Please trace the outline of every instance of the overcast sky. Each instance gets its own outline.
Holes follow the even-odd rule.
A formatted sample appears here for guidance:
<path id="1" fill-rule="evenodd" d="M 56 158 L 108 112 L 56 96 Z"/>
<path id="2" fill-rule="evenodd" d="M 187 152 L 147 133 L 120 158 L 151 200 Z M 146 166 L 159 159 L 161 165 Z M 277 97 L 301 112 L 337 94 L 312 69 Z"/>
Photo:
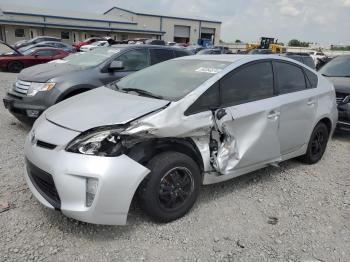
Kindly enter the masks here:
<path id="1" fill-rule="evenodd" d="M 219 20 L 223 22 L 221 38 L 226 41 L 232 41 L 239 39 L 246 41 L 255 41 L 261 36 L 269 36 L 277 38 L 284 42 L 294 38 L 304 41 L 317 42 L 325 44 L 333 43 L 338 44 L 350 44 L 350 0 L 157 0 L 159 1 L 150 0 L 73 0 L 0 0 L 0 7 L 7 4 L 14 5 L 19 5 L 24 4 L 28 6 L 39 7 L 46 7 L 52 9 L 68 9 L 73 11 L 102 13 L 113 6 L 117 6 L 145 13 L 157 13 L 165 15 L 187 16 L 185 17 L 197 16 L 209 19 Z"/>

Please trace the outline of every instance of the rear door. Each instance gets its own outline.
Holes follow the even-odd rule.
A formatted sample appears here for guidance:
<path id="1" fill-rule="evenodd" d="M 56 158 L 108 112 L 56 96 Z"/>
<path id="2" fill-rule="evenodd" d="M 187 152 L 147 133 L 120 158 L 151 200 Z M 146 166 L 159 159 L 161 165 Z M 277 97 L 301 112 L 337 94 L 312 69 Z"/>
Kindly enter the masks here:
<path id="1" fill-rule="evenodd" d="M 308 88 L 309 85 L 303 69 L 299 66 L 288 62 L 280 61 L 275 61 L 273 62 L 277 88 L 282 102 L 281 108 L 280 123 L 278 134 L 279 137 L 281 154 L 283 155 L 294 152 L 299 149 L 309 141 L 309 136 L 312 130 L 317 108 L 318 101 L 313 88 Z"/>
<path id="2" fill-rule="evenodd" d="M 228 74 L 220 81 L 221 109 L 218 110 L 215 115 L 218 128 L 223 136 L 222 139 L 224 141 L 219 148 L 217 158 L 217 166 L 221 174 L 233 174 L 237 171 L 243 168 L 248 168 L 257 165 L 280 160 L 280 148 L 278 134 L 278 130 L 280 110 L 280 99 L 275 96 L 273 70 L 271 61 L 265 60 L 244 65 Z"/>

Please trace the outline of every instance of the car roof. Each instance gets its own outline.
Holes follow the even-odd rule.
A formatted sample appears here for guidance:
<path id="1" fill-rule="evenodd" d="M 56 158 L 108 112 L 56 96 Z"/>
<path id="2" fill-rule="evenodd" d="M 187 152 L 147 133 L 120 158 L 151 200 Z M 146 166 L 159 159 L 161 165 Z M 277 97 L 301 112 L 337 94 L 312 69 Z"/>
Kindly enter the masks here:
<path id="1" fill-rule="evenodd" d="M 178 59 L 196 60 L 217 61 L 227 62 L 234 63 L 242 59 L 251 61 L 252 60 L 257 60 L 270 59 L 281 60 L 291 62 L 295 64 L 299 64 L 303 65 L 303 64 L 299 62 L 292 59 L 275 54 L 270 55 L 252 54 L 245 54 L 241 55 L 237 54 L 224 54 L 220 55 L 202 55 L 188 56 L 177 58 Z"/>
<path id="2" fill-rule="evenodd" d="M 185 49 L 181 49 L 177 47 L 162 45 L 152 45 L 142 44 L 138 45 L 128 44 L 116 44 L 109 47 L 112 48 L 146 48 L 151 48 L 166 49 L 178 51 L 182 51 L 189 52 L 189 51 Z"/>
<path id="3" fill-rule="evenodd" d="M 38 47 L 36 48 L 31 49 L 34 53 L 34 51 L 47 50 L 52 50 L 63 51 L 63 52 L 65 51 L 59 48 L 45 47 Z"/>

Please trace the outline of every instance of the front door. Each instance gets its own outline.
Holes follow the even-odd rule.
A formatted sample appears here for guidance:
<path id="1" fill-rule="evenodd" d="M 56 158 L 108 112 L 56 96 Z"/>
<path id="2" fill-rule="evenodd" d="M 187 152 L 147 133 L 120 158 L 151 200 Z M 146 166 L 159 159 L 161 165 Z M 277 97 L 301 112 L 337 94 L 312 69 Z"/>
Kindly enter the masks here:
<path id="1" fill-rule="evenodd" d="M 279 129 L 278 135 L 279 135 L 281 155 L 284 155 L 296 151 L 306 144 L 308 143 L 310 134 L 311 134 L 316 113 L 317 105 L 317 99 L 314 90 L 310 89 L 307 89 L 306 78 L 301 67 L 285 62 L 274 62 L 274 69 L 276 76 L 276 83 L 280 94 L 280 98 L 282 102 Z"/>
<path id="2" fill-rule="evenodd" d="M 120 79 L 128 75 L 133 72 L 137 71 L 149 66 L 150 62 L 148 50 L 143 48 L 139 48 L 139 49 L 130 50 L 116 57 L 114 60 L 123 62 L 124 66 L 124 68 L 116 71 L 106 70 L 101 79 L 101 81 L 105 84 L 107 84 L 119 79 Z"/>
<path id="3" fill-rule="evenodd" d="M 278 135 L 278 131 L 280 111 L 280 99 L 275 96 L 272 64 L 269 60 L 247 64 L 233 71 L 227 75 L 220 81 L 221 105 L 221 109 L 217 110 L 215 114 L 216 123 L 219 130 L 221 143 L 218 148 L 217 155 L 214 156 L 216 169 L 223 175 L 239 175 L 240 169 L 248 168 L 258 165 L 280 160 L 280 147 Z"/>

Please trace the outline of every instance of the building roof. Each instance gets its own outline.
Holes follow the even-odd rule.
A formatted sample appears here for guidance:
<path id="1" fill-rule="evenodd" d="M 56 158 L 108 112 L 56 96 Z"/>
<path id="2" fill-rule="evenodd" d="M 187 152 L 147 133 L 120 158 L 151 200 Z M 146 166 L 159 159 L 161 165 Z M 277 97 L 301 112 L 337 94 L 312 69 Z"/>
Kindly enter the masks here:
<path id="1" fill-rule="evenodd" d="M 37 8 L 25 6 L 7 5 L 0 5 L 0 20 L 1 18 L 1 13 L 8 15 L 24 15 L 35 16 L 48 17 L 57 18 L 70 19 L 103 22 L 117 23 L 126 24 L 136 24 L 136 23 L 121 19 L 114 19 L 110 16 L 102 15 L 104 14 L 89 13 L 75 12 L 64 10 L 55 9 L 55 10 L 44 8 Z"/>
<path id="2" fill-rule="evenodd" d="M 222 23 L 221 21 L 209 20 L 205 18 L 199 17 L 192 17 L 192 18 L 180 16 L 161 15 L 152 13 L 145 13 L 141 12 L 133 11 L 126 9 L 114 6 L 106 11 L 105 13 L 104 11 L 104 15 L 108 14 L 111 11 L 115 9 L 121 10 L 127 12 L 138 15 L 149 16 L 157 17 L 170 18 L 177 19 L 192 20 L 205 22 L 218 23 Z"/>

